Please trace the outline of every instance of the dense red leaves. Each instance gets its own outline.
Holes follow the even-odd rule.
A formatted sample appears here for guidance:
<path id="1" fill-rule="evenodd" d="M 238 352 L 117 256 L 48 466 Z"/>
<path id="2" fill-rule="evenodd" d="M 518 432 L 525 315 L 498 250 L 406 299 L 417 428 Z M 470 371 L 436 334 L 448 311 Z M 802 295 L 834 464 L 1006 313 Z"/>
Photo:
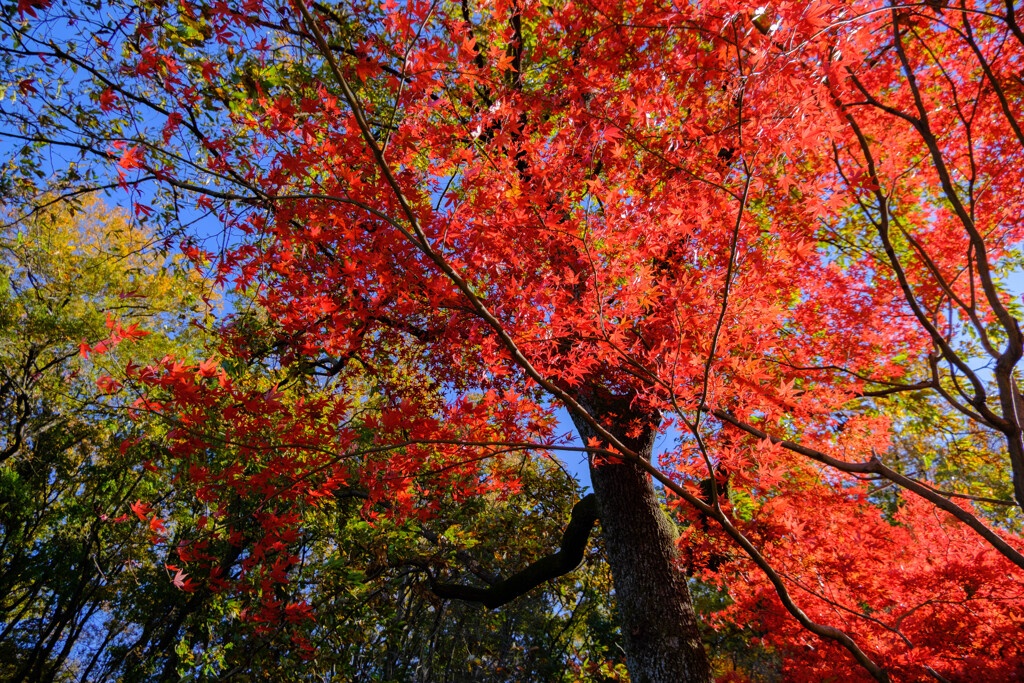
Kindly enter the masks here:
<path id="1" fill-rule="evenodd" d="M 939 11 L 873 2 L 775 2 L 754 13 L 748 3 L 721 0 L 679 5 L 657 2 L 493 3 L 472 16 L 420 2 L 365 8 L 366 21 L 334 57 L 383 151 L 375 159 L 329 65 L 315 57 L 301 68 L 281 62 L 288 88 L 266 78 L 226 104 L 222 121 L 200 134 L 187 113 L 204 92 L 238 86 L 214 60 L 179 65 L 145 23 L 132 73 L 172 94 L 183 111 L 161 117 L 160 139 L 198 141 L 206 156 L 198 163 L 245 200 L 221 207 L 220 217 L 246 239 L 216 256 L 188 246 L 188 256 L 257 298 L 270 323 L 255 333 L 240 322 L 225 329 L 224 361 L 185 366 L 172 359 L 134 373 L 155 392 L 138 406 L 173 416 L 168 463 L 217 512 L 182 562 L 207 564 L 209 585 L 259 593 L 258 622 L 303 619 L 309 607 L 278 604 L 271 586 L 286 583 L 300 529 L 290 503 L 314 504 L 348 486 L 366 493 L 366 514 L 430 515 L 431 498 L 515 492 L 491 443 L 541 440 L 550 430 L 547 401 L 527 373 L 535 371 L 562 392 L 596 386 L 696 428 L 660 463 L 681 483 L 708 475 L 698 445 L 730 469 L 749 503 L 736 522 L 787 582 L 797 602 L 814 620 L 844 629 L 896 679 L 917 680 L 930 668 L 952 680 L 1020 675 L 1020 572 L 962 525 L 908 494 L 892 520 L 867 501 L 862 486 L 797 454 L 743 437 L 706 415 L 717 408 L 852 463 L 888 449 L 889 420 L 860 398 L 865 391 L 897 387 L 931 360 L 937 378 L 941 343 L 962 341 L 973 326 L 983 348 L 1007 344 L 990 326 L 1006 320 L 998 292 L 983 292 L 986 263 L 1008 273 L 1023 238 L 1019 74 L 1024 45 L 999 2 Z M 714 546 L 733 559 L 719 576 L 736 602 L 722 618 L 757 624 L 765 642 L 783 653 L 793 679 L 859 676 L 834 646 L 799 630 L 760 573 L 708 528 L 683 536 L 692 558 Z M 255 1 L 239 12 L 218 5 L 207 14 L 218 47 L 268 63 L 295 20 Z M 244 368 L 259 340 L 282 368 L 323 371 L 322 390 L 307 395 L 224 367 Z M 186 167 L 131 146 L 119 163 L 125 171 L 153 164 L 168 181 L 195 185 Z M 235 575 L 224 575 L 202 544 L 224 539 L 246 550 Z M 219 504 L 233 495 L 260 501 L 244 531 Z M 122 100 L 107 88 L 98 97 L 105 110 Z M 374 402 L 359 402 L 372 377 Z M 116 328 L 111 341 L 140 333 Z"/>
<path id="2" fill-rule="evenodd" d="M 500 396 L 492 391 L 477 399 L 463 398 L 447 406 L 414 383 L 401 403 L 383 408 L 365 398 L 355 402 L 344 394 L 320 395 L 283 390 L 242 374 L 237 382 L 215 358 L 190 366 L 168 357 L 158 366 L 131 369 L 130 376 L 149 391 L 149 398 L 136 402 L 137 410 L 158 412 L 173 418 L 175 429 L 167 435 L 165 466 L 173 469 L 182 485 L 194 488 L 199 501 L 213 511 L 177 550 L 181 561 L 192 567 L 189 589 L 200 577 L 212 591 L 234 590 L 255 598 L 246 615 L 267 630 L 281 619 L 295 621 L 306 617 L 310 608 L 299 603 L 281 603 L 275 587 L 289 582 L 289 571 L 300 560 L 294 553 L 303 535 L 297 505 L 311 505 L 356 491 L 365 501 L 366 514 L 372 519 L 383 511 L 392 517 L 430 517 L 432 497 L 460 498 L 490 494 L 508 495 L 515 491 L 514 473 L 501 474 L 505 443 L 529 441 L 524 422 L 536 432 L 550 420 L 529 401 L 509 391 Z M 207 550 L 227 544 L 245 552 L 234 560 L 230 574 L 223 573 L 223 559 Z M 156 534 L 165 532 L 164 524 L 141 502 L 132 507 Z M 239 498 L 255 506 L 243 516 L 238 513 Z M 495 479 L 481 478 L 483 464 Z"/>
<path id="3" fill-rule="evenodd" d="M 1017 635 L 1023 627 L 1018 570 L 993 550 L 980 545 L 972 532 L 951 518 L 936 516 L 928 504 L 911 498 L 890 521 L 880 517 L 877 509 L 851 491 L 841 493 L 820 486 L 807 486 L 776 497 L 759 507 L 746 530 L 792 587 L 802 609 L 820 623 L 840 624 L 897 680 L 916 680 L 926 665 L 951 680 L 1017 681 L 1024 672 L 1024 656 Z M 804 632 L 781 607 L 773 588 L 754 567 L 748 566 L 696 524 L 684 537 L 684 558 L 696 563 L 698 571 L 712 558 L 731 557 L 734 565 L 703 576 L 727 588 L 735 603 L 714 618 L 717 626 L 734 623 L 751 625 L 760 642 L 781 654 L 787 680 L 819 681 L 842 672 L 842 680 L 871 680 L 867 674 L 836 667 L 843 651 Z"/>

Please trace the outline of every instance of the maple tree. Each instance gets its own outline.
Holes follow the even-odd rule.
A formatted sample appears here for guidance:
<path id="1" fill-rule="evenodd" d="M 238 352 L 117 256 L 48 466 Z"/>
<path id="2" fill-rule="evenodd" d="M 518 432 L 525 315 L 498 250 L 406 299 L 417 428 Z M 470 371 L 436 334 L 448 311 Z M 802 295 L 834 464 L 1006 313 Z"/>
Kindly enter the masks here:
<path id="1" fill-rule="evenodd" d="M 64 181 L 156 188 L 137 211 L 175 218 L 187 194 L 236 238 L 213 249 L 186 241 L 184 253 L 260 306 L 270 324 L 258 330 L 282 367 L 324 389 L 308 397 L 281 386 L 248 386 L 237 369 L 253 361 L 252 331 L 243 317 L 225 325 L 221 361 L 165 363 L 131 370 L 125 379 L 152 392 L 137 405 L 175 420 L 163 466 L 179 469 L 205 502 L 236 494 L 258 501 L 244 533 L 228 509 L 213 508 L 209 540 L 246 548 L 240 566 L 228 573 L 211 554 L 183 553 L 194 582 L 254 599 L 246 618 L 261 624 L 300 623 L 312 616 L 305 602 L 283 599 L 302 521 L 290 503 L 314 506 L 357 489 L 369 518 L 429 520 L 444 501 L 518 496 L 520 455 L 573 450 L 556 436 L 553 406 L 566 407 L 588 454 L 595 498 L 572 515 L 558 559 L 534 562 L 491 588 L 440 581 L 425 567 L 422 584 L 443 597 L 500 604 L 563 570 L 568 551 L 598 523 L 614 584 L 619 627 L 630 675 L 637 682 L 711 679 L 688 584 L 694 576 L 730 598 L 713 625 L 754 623 L 758 641 L 780 654 L 789 679 L 1011 680 L 1022 674 L 1019 508 L 1024 499 L 1024 459 L 1016 368 L 1024 347 L 1012 285 L 1021 265 L 1021 31 L 1013 2 L 773 2 L 755 10 L 728 0 L 675 5 L 663 2 L 326 4 L 294 2 L 104 4 L 111 19 L 45 1 L 12 5 L 4 29 L 15 97 L 2 113 L 17 125 L 21 166 L 30 172 L 55 151 L 71 151 Z M 991 455 L 977 480 L 952 482 L 886 452 L 907 417 L 936 413 L 966 423 Z M 235 444 L 235 460 L 211 469 L 204 460 L 220 444 Z M 364 415 L 358 398 L 369 381 L 378 408 Z M 656 443 L 670 428 L 680 435 L 674 447 L 655 454 Z M 680 525 L 662 510 L 657 481 Z M 873 486 L 889 486 L 887 508 Z M 12 163 L 9 177 L 32 181 Z"/>

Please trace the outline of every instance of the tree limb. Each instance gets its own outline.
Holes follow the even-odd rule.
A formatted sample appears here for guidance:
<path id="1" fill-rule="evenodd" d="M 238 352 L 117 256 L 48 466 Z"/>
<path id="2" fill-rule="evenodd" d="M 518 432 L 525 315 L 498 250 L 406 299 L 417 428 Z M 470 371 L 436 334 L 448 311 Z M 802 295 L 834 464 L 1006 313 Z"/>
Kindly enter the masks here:
<path id="1" fill-rule="evenodd" d="M 544 582 L 560 577 L 573 571 L 582 563 L 587 543 L 598 516 L 597 496 L 591 492 L 574 505 L 569 522 L 563 534 L 560 550 L 536 561 L 514 575 L 487 588 L 437 582 L 431 577 L 431 589 L 438 597 L 481 603 L 489 609 L 495 609 L 523 595 Z"/>

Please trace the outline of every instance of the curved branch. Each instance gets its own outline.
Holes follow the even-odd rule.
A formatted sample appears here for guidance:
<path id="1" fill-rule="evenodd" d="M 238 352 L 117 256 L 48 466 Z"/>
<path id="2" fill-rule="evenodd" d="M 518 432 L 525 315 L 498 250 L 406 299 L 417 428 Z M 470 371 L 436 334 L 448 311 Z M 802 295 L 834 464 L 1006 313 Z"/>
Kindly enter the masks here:
<path id="1" fill-rule="evenodd" d="M 489 609 L 495 609 L 523 595 L 541 584 L 574 571 L 582 563 L 587 543 L 598 516 L 597 496 L 591 492 L 574 505 L 569 522 L 563 534 L 561 546 L 559 550 L 532 563 L 516 574 L 487 588 L 436 582 L 431 576 L 430 589 L 441 598 L 481 603 Z"/>

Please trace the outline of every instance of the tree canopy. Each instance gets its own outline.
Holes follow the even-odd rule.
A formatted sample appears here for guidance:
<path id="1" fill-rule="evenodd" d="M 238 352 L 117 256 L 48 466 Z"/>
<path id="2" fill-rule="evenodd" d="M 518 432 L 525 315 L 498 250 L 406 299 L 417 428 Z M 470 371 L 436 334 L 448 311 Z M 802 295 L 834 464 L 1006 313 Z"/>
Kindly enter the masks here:
<path id="1" fill-rule="evenodd" d="M 349 546 L 386 541 L 388 565 L 418 597 L 499 608 L 575 568 L 595 528 L 613 584 L 617 643 L 634 682 L 753 677 L 766 661 L 787 680 L 1014 680 L 1024 675 L 1021 510 L 1024 499 L 1020 325 L 1024 37 L 1012 2 L 786 1 L 753 8 L 735 1 L 437 2 L 61 2 L 25 0 L 5 6 L 3 55 L 10 74 L 2 109 L 11 156 L 1 182 L 7 195 L 116 189 L 132 199 L 135 218 L 173 230 L 181 252 L 237 302 L 204 360 L 183 355 L 128 365 L 107 383 L 140 417 L 168 425 L 152 464 L 197 501 L 195 518 L 172 520 L 155 500 L 138 500 L 133 510 L 177 554 L 175 584 L 183 591 L 237 601 L 236 618 L 258 634 L 278 630 L 298 657 L 329 657 L 330 641 L 309 641 L 330 602 L 311 601 L 302 578 L 332 565 L 332 542 L 306 553 L 326 514 L 339 551 L 360 566 Z M 594 497 L 548 502 L 531 487 L 555 454 L 587 453 Z M 736 633 L 764 654 L 757 666 L 722 658 L 728 637 Z M 579 439 L 574 446 L 557 429 L 556 410 L 567 411 Z M 142 333 L 112 318 L 108 343 Z M 388 648 L 395 618 L 371 609 Z M 470 551 L 483 542 L 494 554 L 484 562 Z"/>

